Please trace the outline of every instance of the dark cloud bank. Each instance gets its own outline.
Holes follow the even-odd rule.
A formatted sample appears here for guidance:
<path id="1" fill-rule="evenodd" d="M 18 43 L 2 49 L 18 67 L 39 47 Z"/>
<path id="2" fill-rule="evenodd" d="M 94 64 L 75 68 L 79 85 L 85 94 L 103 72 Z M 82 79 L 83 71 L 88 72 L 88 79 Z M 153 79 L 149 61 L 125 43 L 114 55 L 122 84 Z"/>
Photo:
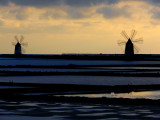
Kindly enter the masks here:
<path id="1" fill-rule="evenodd" d="M 66 5 L 74 7 L 86 7 L 95 5 L 104 4 L 115 4 L 119 2 L 120 1 L 132 1 L 130 0 L 0 0 L 0 5 L 9 5 L 9 3 L 13 3 L 20 6 L 26 6 L 41 7 L 46 7 L 53 6 Z M 154 5 L 160 4 L 160 0 L 137 0 L 140 1 L 148 2 Z M 138 1 L 136 0 L 131 0 L 134 1 Z"/>
<path id="2" fill-rule="evenodd" d="M 97 9 L 97 11 L 96 12 L 103 15 L 105 19 L 115 18 L 121 16 L 126 17 L 130 17 L 130 14 L 127 9 L 130 9 L 126 7 L 118 8 L 112 6 L 113 5 L 118 3 L 121 1 L 126 1 L 124 2 L 131 1 L 143 1 L 156 6 L 160 5 L 160 0 L 0 0 L 0 6 L 6 6 L 12 3 L 19 6 L 26 6 L 26 7 L 30 6 L 38 8 L 54 7 L 57 6 L 66 5 L 71 7 L 69 8 L 80 8 L 94 6 L 102 4 L 106 4 L 111 6 L 108 6 L 107 6 Z M 67 10 L 69 11 L 65 11 L 68 13 L 68 17 L 74 19 L 79 19 L 87 17 L 89 17 L 90 16 L 85 16 L 82 12 L 71 9 Z M 63 17 L 56 13 L 48 13 L 48 12 L 44 14 L 44 17 L 46 17 L 50 16 L 54 18 L 59 18 Z M 158 11 L 155 9 L 151 10 L 153 11 L 149 11 L 153 14 L 152 17 L 152 18 L 156 19 L 155 18 L 159 19 L 160 18 L 159 11 Z M 22 15 L 18 15 L 17 18 L 18 19 L 22 19 Z"/>
<path id="3" fill-rule="evenodd" d="M 9 5 L 9 3 L 13 3 L 20 6 L 26 6 L 41 7 L 46 7 L 53 6 L 66 5 L 74 7 L 87 7 L 95 5 L 104 4 L 114 4 L 120 1 L 121 0 L 0 0 L 0 5 Z"/>

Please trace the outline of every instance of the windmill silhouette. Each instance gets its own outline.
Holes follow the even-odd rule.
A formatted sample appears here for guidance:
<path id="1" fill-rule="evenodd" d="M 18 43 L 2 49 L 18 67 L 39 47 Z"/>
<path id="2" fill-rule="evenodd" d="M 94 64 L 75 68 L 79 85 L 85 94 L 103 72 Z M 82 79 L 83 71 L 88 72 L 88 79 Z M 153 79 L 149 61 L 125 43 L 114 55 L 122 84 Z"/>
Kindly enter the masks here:
<path id="1" fill-rule="evenodd" d="M 12 42 L 12 45 L 15 46 L 15 50 L 14 54 L 16 55 L 20 55 L 24 53 L 25 51 L 23 47 L 27 46 L 28 44 L 29 43 L 25 43 L 23 42 L 24 38 L 22 35 L 20 39 L 19 40 L 17 36 L 15 36 L 15 38 L 16 42 Z"/>
<path id="2" fill-rule="evenodd" d="M 135 43 L 143 43 L 143 38 L 134 39 L 137 33 L 137 31 L 136 30 L 132 30 L 131 33 L 130 38 L 127 34 L 126 31 L 122 31 L 121 34 L 127 41 L 128 42 L 124 41 L 118 41 L 118 45 L 121 45 L 119 46 L 124 45 L 125 45 L 125 55 L 128 56 L 132 56 L 136 53 L 140 51 L 139 50 L 136 46 Z"/>

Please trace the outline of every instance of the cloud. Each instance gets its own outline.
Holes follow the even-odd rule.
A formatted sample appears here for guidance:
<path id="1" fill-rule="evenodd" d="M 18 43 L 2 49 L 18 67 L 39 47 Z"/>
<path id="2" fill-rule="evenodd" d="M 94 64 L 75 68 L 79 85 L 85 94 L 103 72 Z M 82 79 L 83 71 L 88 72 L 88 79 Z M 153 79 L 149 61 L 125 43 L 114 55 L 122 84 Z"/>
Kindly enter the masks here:
<path id="1" fill-rule="evenodd" d="M 0 26 L 3 26 L 5 23 L 3 19 L 0 19 Z"/>
<path id="2" fill-rule="evenodd" d="M 159 5 L 160 3 L 160 1 L 158 0 L 0 0 L 0 4 L 1 6 L 8 5 L 10 4 L 8 3 L 12 3 L 19 6 L 25 6 L 40 7 L 47 7 L 54 6 L 67 5 L 73 7 L 85 7 L 94 6 L 102 4 L 109 4 L 109 5 L 118 3 L 122 1 L 124 2 L 135 1 L 141 1 L 151 3 L 153 5 Z"/>
<path id="3" fill-rule="evenodd" d="M 63 4 L 63 0 L 12 0 L 10 1 L 17 5 L 24 6 L 41 7 L 45 7 L 54 6 L 58 6 Z"/>
<path id="4" fill-rule="evenodd" d="M 68 14 L 68 18 L 75 19 L 80 19 L 85 17 L 82 12 L 69 10 L 67 12 Z"/>
<path id="5" fill-rule="evenodd" d="M 0 4 L 1 6 L 5 6 L 9 4 L 9 0 L 0 0 Z"/>
<path id="6" fill-rule="evenodd" d="M 67 15 L 65 15 L 57 10 L 57 12 L 53 11 L 47 11 L 43 13 L 38 17 L 41 19 L 51 19 L 49 18 L 56 19 L 60 19 L 65 17 Z"/>
<path id="7" fill-rule="evenodd" d="M 44 12 L 46 13 L 41 14 L 39 18 L 42 19 L 79 19 L 88 18 L 89 16 L 84 15 L 82 11 L 75 10 L 71 9 L 66 10 L 63 14 L 63 12 L 49 11 Z"/>
<path id="8" fill-rule="evenodd" d="M 104 18 L 109 19 L 111 19 L 119 17 L 123 17 L 127 18 L 131 17 L 132 14 L 130 14 L 131 9 L 133 9 L 133 6 L 127 1 L 129 1 L 134 4 L 134 2 L 132 1 L 136 1 L 135 4 L 138 4 L 139 1 L 144 1 L 145 3 L 148 2 L 153 4 L 160 3 L 160 2 L 159 2 L 155 0 L 129 0 L 0 0 L 0 5 L 7 5 L 8 3 L 8 10 L 7 7 L 3 8 L 7 10 L 8 12 L 11 8 L 11 13 L 5 12 L 9 15 L 8 16 L 3 14 L 3 16 L 7 16 L 10 20 L 14 18 L 18 20 L 27 20 L 28 18 L 41 19 L 75 19 L 92 18 L 99 14 L 101 14 Z M 151 11 L 153 15 L 153 19 L 154 19 L 158 18 L 158 14 L 157 10 L 152 10 L 154 11 Z M 24 10 L 28 8 L 33 8 L 33 13 Z M 137 13 L 134 11 L 132 11 L 132 13 Z M 129 5 L 130 7 L 126 6 Z"/>
<path id="9" fill-rule="evenodd" d="M 156 19 L 160 19 L 160 9 L 153 9 L 149 12 L 152 13 L 152 18 Z"/>
<path id="10" fill-rule="evenodd" d="M 143 0 L 144 2 L 148 2 L 153 4 L 154 5 L 159 5 L 160 3 L 160 1 L 158 0 Z"/>
<path id="11" fill-rule="evenodd" d="M 119 2 L 119 0 L 65 0 L 65 4 L 70 6 L 79 7 L 85 7 L 98 5 L 103 4 L 114 4 Z"/>
<path id="12" fill-rule="evenodd" d="M 128 11 L 128 6 L 125 6 L 121 8 L 117 8 L 112 6 L 108 6 L 101 8 L 96 11 L 104 16 L 104 18 L 109 19 L 119 17 L 121 16 L 126 17 L 130 17 L 130 13 Z"/>
<path id="13" fill-rule="evenodd" d="M 29 16 L 29 12 L 28 14 L 27 9 L 21 8 L 17 8 L 19 9 L 14 9 L 9 11 L 10 14 L 14 16 L 15 16 L 16 19 L 20 20 L 24 20 L 28 19 Z"/>
<path id="14" fill-rule="evenodd" d="M 120 1 L 121 0 L 0 0 L 0 5 L 9 5 L 9 3 L 12 3 L 19 6 L 25 6 L 40 7 L 58 6 L 62 5 L 66 5 L 74 7 L 87 7 L 95 5 L 104 4 L 114 4 Z"/>

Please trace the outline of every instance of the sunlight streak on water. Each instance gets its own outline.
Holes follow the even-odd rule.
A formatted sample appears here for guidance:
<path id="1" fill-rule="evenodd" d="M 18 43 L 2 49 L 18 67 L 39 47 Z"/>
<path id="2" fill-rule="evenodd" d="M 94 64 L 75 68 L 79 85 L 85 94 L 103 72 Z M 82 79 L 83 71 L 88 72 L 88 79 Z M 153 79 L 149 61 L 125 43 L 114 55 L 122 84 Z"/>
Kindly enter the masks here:
<path id="1" fill-rule="evenodd" d="M 141 91 L 143 92 L 138 92 L 124 93 L 113 93 L 113 92 L 110 94 L 106 93 L 100 94 L 83 94 L 69 95 L 62 95 L 65 96 L 73 96 L 82 97 L 97 98 L 105 97 L 110 98 L 130 98 L 132 99 L 139 98 L 152 99 L 157 100 L 155 99 L 160 99 L 160 91 Z M 60 96 L 59 94 L 58 96 Z"/>

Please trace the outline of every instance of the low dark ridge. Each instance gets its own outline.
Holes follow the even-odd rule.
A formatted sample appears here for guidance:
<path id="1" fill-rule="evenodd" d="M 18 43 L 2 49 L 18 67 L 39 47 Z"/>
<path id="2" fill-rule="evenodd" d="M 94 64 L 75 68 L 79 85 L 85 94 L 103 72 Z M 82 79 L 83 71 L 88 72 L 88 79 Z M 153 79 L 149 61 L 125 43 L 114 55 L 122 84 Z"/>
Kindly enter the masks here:
<path id="1" fill-rule="evenodd" d="M 8 54 L 1 54 L 0 57 L 3 58 L 25 58 L 29 59 L 33 58 L 32 59 L 36 58 L 41 59 L 67 59 L 84 60 L 125 60 L 130 61 L 135 60 L 133 61 L 139 60 L 139 61 L 141 60 L 146 61 L 144 60 L 149 61 L 159 61 L 160 59 L 160 55 L 158 54 L 136 54 L 133 56 L 126 56 L 123 54 L 52 54 L 48 55 L 42 54 L 24 54 L 20 55 Z"/>
<path id="2" fill-rule="evenodd" d="M 72 94 L 92 93 L 109 93 L 113 92 L 118 93 L 127 93 L 135 91 L 147 91 L 156 90 L 160 90 L 160 84 L 154 85 L 120 85 L 110 86 L 104 85 L 106 86 L 100 85 L 85 85 L 67 84 L 49 84 L 31 83 L 23 83 L 5 82 L 0 82 L 0 86 L 10 86 L 11 88 L 0 88 L 0 95 L 11 94 L 28 93 L 44 93 L 61 94 Z M 27 88 L 12 88 L 17 86 L 22 87 L 29 87 Z"/>
<path id="3" fill-rule="evenodd" d="M 100 98 L 95 98 L 79 97 L 65 97 L 63 96 L 59 97 L 51 95 L 2 95 L 0 98 L 1 100 L 14 101 L 40 101 L 38 102 L 43 101 L 43 102 L 45 101 L 54 103 L 55 102 L 63 102 L 67 103 L 65 102 L 74 103 L 86 103 L 103 104 L 116 104 L 120 105 L 118 104 L 127 105 L 154 105 L 159 106 L 160 104 L 160 100 L 143 99 L 136 99 L 120 98 L 108 98 L 104 97 Z"/>

